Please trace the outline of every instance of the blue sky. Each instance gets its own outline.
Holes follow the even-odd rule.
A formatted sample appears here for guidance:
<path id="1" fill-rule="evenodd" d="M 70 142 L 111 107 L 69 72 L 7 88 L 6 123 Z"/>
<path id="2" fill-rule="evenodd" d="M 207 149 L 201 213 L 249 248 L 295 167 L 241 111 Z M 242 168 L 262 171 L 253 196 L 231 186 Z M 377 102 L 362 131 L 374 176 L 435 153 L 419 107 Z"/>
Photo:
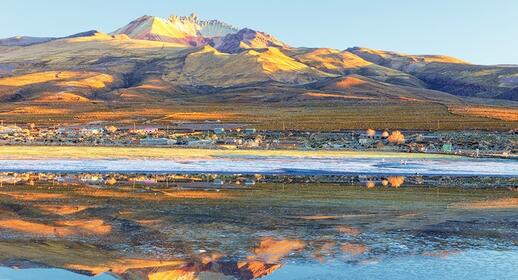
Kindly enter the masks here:
<path id="1" fill-rule="evenodd" d="M 0 12 L 0 37 L 9 37 L 19 35 L 42 36 L 62 36 L 93 29 L 109 32 L 144 14 L 166 17 L 170 14 L 187 15 L 194 11 L 203 19 L 219 19 L 239 27 L 248 27 L 270 33 L 293 46 L 345 48 L 358 46 L 417 54 L 446 54 L 480 64 L 518 64 L 518 0 L 390 0 L 262 0 L 258 1 L 230 0 L 83 0 L 2 0 Z"/>

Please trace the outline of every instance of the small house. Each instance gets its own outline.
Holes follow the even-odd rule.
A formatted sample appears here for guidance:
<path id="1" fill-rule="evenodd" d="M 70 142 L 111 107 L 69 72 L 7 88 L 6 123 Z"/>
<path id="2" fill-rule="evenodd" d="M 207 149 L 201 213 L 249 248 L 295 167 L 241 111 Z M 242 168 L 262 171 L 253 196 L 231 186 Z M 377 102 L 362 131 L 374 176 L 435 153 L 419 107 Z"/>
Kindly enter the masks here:
<path id="1" fill-rule="evenodd" d="M 192 140 L 188 141 L 187 145 L 193 147 L 208 147 L 214 144 L 212 140 L 205 140 L 201 139 L 203 140 Z"/>
<path id="2" fill-rule="evenodd" d="M 244 183 L 245 186 L 250 187 L 254 186 L 256 184 L 255 180 L 251 179 L 246 179 Z"/>
<path id="3" fill-rule="evenodd" d="M 369 146 L 373 144 L 374 142 L 375 141 L 371 138 L 360 138 L 358 141 L 359 144 L 363 146 Z"/>
<path id="4" fill-rule="evenodd" d="M 246 128 L 244 131 L 245 134 L 251 136 L 251 135 L 255 135 L 257 132 L 258 131 L 254 128 Z"/>
<path id="5" fill-rule="evenodd" d="M 11 126 L 0 126 L 0 134 L 8 135 L 12 135 L 17 133 L 21 133 L 23 129 L 17 126 L 13 125 Z"/>
<path id="6" fill-rule="evenodd" d="M 217 135 L 221 135 L 225 133 L 225 129 L 223 128 L 214 128 L 213 132 Z"/>
<path id="7" fill-rule="evenodd" d="M 145 138 L 140 140 L 140 145 L 149 146 L 162 146 L 169 145 L 173 144 L 170 139 L 164 138 Z"/>
<path id="8" fill-rule="evenodd" d="M 212 184 L 215 186 L 222 186 L 224 185 L 224 181 L 220 179 L 215 179 Z"/>
<path id="9" fill-rule="evenodd" d="M 448 142 L 449 143 L 444 143 L 442 147 L 442 151 L 445 153 L 452 153 L 453 151 L 453 147 L 452 143 Z"/>

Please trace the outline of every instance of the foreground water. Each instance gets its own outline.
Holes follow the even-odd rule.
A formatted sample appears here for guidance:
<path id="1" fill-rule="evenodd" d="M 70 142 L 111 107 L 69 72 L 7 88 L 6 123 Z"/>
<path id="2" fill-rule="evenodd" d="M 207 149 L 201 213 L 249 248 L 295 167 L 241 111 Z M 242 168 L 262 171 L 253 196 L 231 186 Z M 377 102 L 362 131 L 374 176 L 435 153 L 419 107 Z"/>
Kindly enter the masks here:
<path id="1" fill-rule="evenodd" d="M 517 279 L 518 245 L 518 197 L 516 177 L 477 177 L 366 175 L 286 176 L 213 174 L 85 173 L 1 173 L 0 182 L 0 279 L 343 279 Z"/>
<path id="2" fill-rule="evenodd" d="M 329 174 L 365 174 L 412 175 L 416 174 L 425 175 L 452 175 L 463 176 L 467 175 L 488 176 L 494 175 L 501 176 L 518 176 L 518 160 L 488 159 L 479 159 L 459 157 L 437 158 L 416 158 L 402 155 L 398 157 L 385 158 L 381 156 L 359 157 L 302 157 L 284 156 L 280 157 L 234 156 L 206 157 L 202 158 L 188 157 L 165 159 L 131 159 L 126 158 L 102 159 L 0 159 L 0 171 L 15 171 L 20 172 L 37 170 L 47 172 L 188 172 L 195 173 L 200 172 L 258 174 L 278 174 L 283 175 L 310 174 L 314 175 Z"/>

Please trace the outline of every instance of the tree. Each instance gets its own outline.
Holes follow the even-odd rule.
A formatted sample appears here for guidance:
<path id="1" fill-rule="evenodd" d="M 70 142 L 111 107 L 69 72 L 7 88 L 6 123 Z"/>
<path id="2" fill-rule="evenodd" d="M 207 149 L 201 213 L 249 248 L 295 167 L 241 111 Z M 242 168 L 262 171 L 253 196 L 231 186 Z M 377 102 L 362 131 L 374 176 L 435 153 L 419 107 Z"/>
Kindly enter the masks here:
<path id="1" fill-rule="evenodd" d="M 405 142 L 405 136 L 399 131 L 395 131 L 390 134 L 390 136 L 386 139 L 391 143 L 398 144 L 398 145 L 406 143 Z"/>

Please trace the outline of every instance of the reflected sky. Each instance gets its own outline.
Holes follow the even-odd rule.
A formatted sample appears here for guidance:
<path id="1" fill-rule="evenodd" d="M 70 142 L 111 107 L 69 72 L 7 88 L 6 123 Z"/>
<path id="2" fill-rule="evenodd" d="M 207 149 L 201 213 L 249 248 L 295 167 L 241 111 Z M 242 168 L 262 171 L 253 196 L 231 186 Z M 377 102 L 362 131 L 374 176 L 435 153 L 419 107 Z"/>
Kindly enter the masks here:
<path id="1" fill-rule="evenodd" d="M 85 275 L 78 274 L 73 272 L 61 269 L 26 269 L 24 270 L 8 268 L 0 268 L 0 279 L 4 280 L 21 280 L 34 279 L 37 274 L 38 279 L 56 279 L 79 280 L 89 280 L 93 279 L 98 280 L 111 280 L 118 279 L 113 276 L 108 274 L 104 274 L 97 276 L 93 277 Z"/>
<path id="2" fill-rule="evenodd" d="M 506 251 L 471 250 L 446 258 L 439 258 L 415 256 L 408 256 L 359 265 L 335 262 L 326 265 L 316 264 L 288 264 L 282 269 L 264 279 L 272 280 L 281 279 L 285 280 L 292 279 L 345 279 L 390 279 L 407 280 L 422 279 L 433 280 L 456 279 L 518 279 L 518 271 L 515 266 L 518 261 L 518 253 Z"/>

